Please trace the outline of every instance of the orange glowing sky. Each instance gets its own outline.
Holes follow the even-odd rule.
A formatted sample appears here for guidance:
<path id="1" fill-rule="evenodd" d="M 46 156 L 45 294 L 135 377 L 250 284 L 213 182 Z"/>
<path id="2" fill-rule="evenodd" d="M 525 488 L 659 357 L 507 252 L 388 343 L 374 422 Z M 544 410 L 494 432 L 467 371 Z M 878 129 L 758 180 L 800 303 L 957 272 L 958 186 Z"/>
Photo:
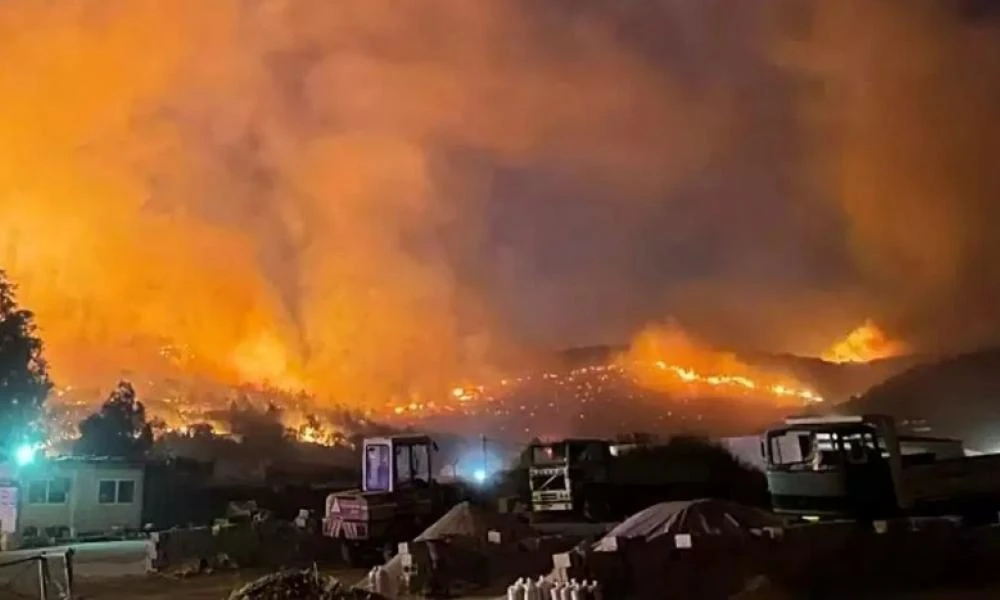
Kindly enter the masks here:
<path id="1" fill-rule="evenodd" d="M 713 343 L 688 346 L 662 332 L 636 337 L 637 364 L 667 363 L 672 379 L 755 381 L 764 389 L 807 387 L 776 374 L 763 373 L 701 346 L 804 351 L 869 315 L 910 342 L 975 339 L 992 331 L 953 308 L 965 287 L 981 293 L 996 260 L 970 260 L 975 270 L 955 266 L 993 247 L 992 219 L 978 217 L 996 194 L 995 168 L 966 162 L 936 169 L 940 155 L 991 157 L 998 137 L 975 121 L 995 118 L 995 95 L 966 56 L 995 57 L 994 44 L 954 19 L 910 3 L 814 2 L 820 26 L 788 49 L 774 40 L 771 3 L 745 2 L 721 12 L 704 3 L 607 3 L 571 10 L 512 0 L 60 0 L 0 1 L 0 264 L 18 285 L 21 303 L 36 312 L 56 383 L 107 389 L 123 374 L 138 379 L 189 377 L 227 384 L 268 384 L 357 408 L 427 402 L 466 382 L 492 381 L 510 366 L 531 367 L 542 343 L 530 336 L 549 325 L 563 344 L 586 325 L 588 340 L 622 340 L 647 322 L 670 314 Z M 908 348 L 867 323 L 823 355 L 831 361 L 855 361 L 890 356 Z M 950 103 L 910 103 L 946 89 L 976 110 L 949 111 Z M 901 68 L 912 54 L 949 67 L 931 70 Z M 971 316 L 992 314 L 993 302 L 969 302 Z M 655 56 L 663 39 L 677 40 L 676 56 Z M 932 208 L 899 220 L 916 198 Z M 506 171 L 524 176 L 508 188 L 498 184 Z M 867 45 L 844 44 L 863 26 Z M 877 71 L 874 58 L 890 57 L 895 68 Z M 497 234 L 497 212 L 516 223 Z M 662 23 L 665 28 L 639 35 L 642 23 Z M 649 386 L 673 385 L 652 370 Z M 830 91 L 801 98 L 802 89 Z"/>
<path id="2" fill-rule="evenodd" d="M 458 374 L 476 377 L 506 345 L 479 292 L 457 275 L 451 264 L 478 237 L 474 221 L 455 211 L 445 195 L 472 196 L 477 182 L 441 169 L 435 144 L 440 140 L 478 148 L 515 161 L 557 157 L 588 169 L 637 172 L 682 120 L 698 121 L 709 135 L 713 122 L 694 104 L 681 106 L 664 78 L 586 24 L 566 37 L 576 50 L 571 58 L 551 54 L 539 36 L 522 31 L 525 15 L 501 3 L 433 2 L 286 2 L 111 0 L 99 3 L 80 0 L 55 3 L 5 2 L 0 7 L 0 50 L 6 58 L 0 74 L 0 208 L 0 257 L 26 305 L 36 312 L 55 378 L 62 384 L 109 386 L 121 372 L 155 375 L 182 372 L 230 382 L 268 383 L 287 389 L 306 389 L 352 406 L 446 391 Z M 454 23 L 456 35 L 441 37 L 401 22 L 407 14 L 418 22 L 431 18 Z M 699 144 L 676 145 L 671 173 L 686 170 L 701 150 Z M 638 142 L 623 117 L 647 113 Z M 520 38 L 525 56 L 510 57 L 496 50 Z M 568 89 L 581 100 L 571 109 L 562 103 Z M 624 96 L 610 91 L 625 86 L 637 92 Z M 622 122 L 615 129 L 598 125 L 601 120 Z"/>

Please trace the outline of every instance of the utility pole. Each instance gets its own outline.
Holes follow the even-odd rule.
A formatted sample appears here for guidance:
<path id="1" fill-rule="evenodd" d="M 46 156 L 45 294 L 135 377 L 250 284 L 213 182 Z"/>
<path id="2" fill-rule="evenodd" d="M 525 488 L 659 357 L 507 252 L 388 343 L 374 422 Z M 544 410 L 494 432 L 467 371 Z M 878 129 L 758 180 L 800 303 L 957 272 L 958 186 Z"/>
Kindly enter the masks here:
<path id="1" fill-rule="evenodd" d="M 487 443 L 487 439 L 485 434 L 481 435 L 482 449 L 482 453 L 483 463 L 482 467 L 483 469 L 484 477 L 488 477 L 488 472 Z"/>

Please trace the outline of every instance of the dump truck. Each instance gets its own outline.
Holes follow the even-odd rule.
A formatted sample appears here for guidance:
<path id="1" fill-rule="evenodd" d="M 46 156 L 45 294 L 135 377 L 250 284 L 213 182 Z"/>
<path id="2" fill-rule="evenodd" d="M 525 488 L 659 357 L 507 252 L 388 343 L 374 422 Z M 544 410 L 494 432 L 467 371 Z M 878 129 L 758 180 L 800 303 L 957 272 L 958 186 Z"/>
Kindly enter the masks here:
<path id="1" fill-rule="evenodd" d="M 427 435 L 396 435 L 364 439 L 362 449 L 362 484 L 360 489 L 334 493 L 327 496 L 322 527 L 324 535 L 339 541 L 342 559 L 351 566 L 380 562 L 391 557 L 399 542 L 410 540 L 439 518 L 452 506 L 466 497 L 464 486 L 458 482 L 443 484 L 434 480 L 432 466 L 436 445 Z"/>
<path id="2" fill-rule="evenodd" d="M 902 516 L 926 516 L 957 515 L 976 523 L 995 521 L 1000 507 L 1000 453 L 966 457 L 961 440 L 900 434 L 892 417 L 882 415 L 848 415 L 844 416 L 789 417 L 783 426 L 767 431 L 762 440 L 762 452 L 766 460 L 766 475 L 773 508 L 776 513 L 817 518 L 851 518 L 864 521 Z"/>
<path id="3" fill-rule="evenodd" d="M 595 489 L 609 483 L 612 445 L 607 440 L 591 439 L 565 439 L 557 442 L 533 444 L 530 448 L 530 462 L 528 472 L 532 514 L 540 516 L 581 516 L 591 519 L 603 518 L 605 510 L 604 499 Z"/>
<path id="4" fill-rule="evenodd" d="M 726 497 L 731 495 L 714 481 L 708 461 L 693 465 L 679 461 L 663 462 L 663 455 L 653 451 L 659 447 L 651 444 L 623 444 L 601 439 L 571 438 L 552 442 L 533 444 L 530 448 L 530 462 L 528 470 L 532 514 L 536 520 L 557 520 L 566 519 L 605 522 L 621 519 L 658 502 L 716 496 Z M 709 447 L 703 442 L 698 442 L 697 451 L 704 451 Z M 715 451 L 725 453 L 721 447 Z"/>

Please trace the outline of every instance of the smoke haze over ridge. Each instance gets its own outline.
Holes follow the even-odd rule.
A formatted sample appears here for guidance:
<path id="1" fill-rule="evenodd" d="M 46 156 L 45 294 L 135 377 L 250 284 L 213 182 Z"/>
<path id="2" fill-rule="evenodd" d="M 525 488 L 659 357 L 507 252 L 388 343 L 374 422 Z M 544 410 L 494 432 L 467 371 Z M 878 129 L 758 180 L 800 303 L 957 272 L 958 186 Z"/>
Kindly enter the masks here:
<path id="1" fill-rule="evenodd" d="M 44 3 L 15 0 L 0 4 L 0 198 L 0 250 L 25 304 L 36 311 L 58 376 L 71 380 L 101 372 L 101 365 L 155 370 L 134 350 L 171 346 L 171 357 L 210 377 L 303 385 L 356 405 L 395 394 L 428 393 L 522 348 L 625 339 L 647 321 L 670 315 L 717 344 L 813 353 L 868 316 L 919 347 L 984 343 L 1000 333 L 1000 319 L 991 316 L 1000 267 L 989 226 L 1000 186 L 988 160 L 995 155 L 999 38 L 989 15 L 972 18 L 953 2 L 810 2 L 797 16 L 778 3 L 656 0 L 630 3 L 429 0 L 75 1 Z"/>

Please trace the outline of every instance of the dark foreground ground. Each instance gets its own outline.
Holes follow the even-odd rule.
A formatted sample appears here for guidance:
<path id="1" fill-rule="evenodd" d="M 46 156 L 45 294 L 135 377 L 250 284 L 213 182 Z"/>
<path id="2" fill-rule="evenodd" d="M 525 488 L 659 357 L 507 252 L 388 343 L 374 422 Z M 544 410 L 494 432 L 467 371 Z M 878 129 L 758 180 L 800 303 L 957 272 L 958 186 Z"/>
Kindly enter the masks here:
<path id="1" fill-rule="evenodd" d="M 225 600 L 234 589 L 267 573 L 259 572 L 240 571 L 198 576 L 185 579 L 178 579 L 161 576 L 135 576 L 104 580 L 84 580 L 77 583 L 74 592 L 84 600 Z M 357 581 L 365 576 L 365 572 L 357 570 L 329 571 L 328 574 L 350 583 Z"/>
<path id="2" fill-rule="evenodd" d="M 146 576 L 130 577 L 104 581 L 86 581 L 76 587 L 80 600 L 225 600 L 232 590 L 262 573 L 242 573 L 222 573 L 186 579 L 173 579 L 156 576 Z M 858 594 L 844 597 L 859 600 L 870 599 L 901 600 L 993 600 L 1000 597 L 1000 586 L 991 589 L 977 590 L 939 590 L 914 593 L 886 595 L 882 593 L 875 595 Z M 328 573 L 350 583 L 364 577 L 364 571 L 352 570 L 348 571 L 332 571 Z M 503 590 L 490 590 L 467 600 L 503 597 Z M 790 596 L 774 595 L 774 600 L 787 600 Z M 759 600 L 768 600 L 766 595 Z"/>
<path id="3" fill-rule="evenodd" d="M 187 578 L 179 578 L 156 575 L 145 575 L 145 545 L 140 542 L 108 542 L 77 546 L 77 578 L 74 593 L 80 600 L 225 600 L 234 589 L 267 573 L 253 570 L 227 571 Z M 911 600 L 983 600 L 1000 598 L 1000 584 L 992 584 L 985 588 L 975 589 L 940 589 L 902 593 L 866 593 L 861 589 L 829 598 Z M 37 598 L 37 586 L 33 565 L 0 569 L 0 598 Z M 363 570 L 325 569 L 322 571 L 350 585 L 366 575 Z M 739 596 L 748 600 L 787 600 L 804 596 L 792 594 L 770 593 L 762 589 L 747 596 Z M 0 553 L 0 564 L 39 552 L 39 550 L 9 553 Z M 475 598 L 495 598 L 505 596 L 503 586 L 501 588 L 478 593 Z M 51 548 L 43 550 L 51 555 L 58 555 L 62 548 Z M 55 575 L 59 566 L 59 560 L 54 560 L 52 566 Z"/>

